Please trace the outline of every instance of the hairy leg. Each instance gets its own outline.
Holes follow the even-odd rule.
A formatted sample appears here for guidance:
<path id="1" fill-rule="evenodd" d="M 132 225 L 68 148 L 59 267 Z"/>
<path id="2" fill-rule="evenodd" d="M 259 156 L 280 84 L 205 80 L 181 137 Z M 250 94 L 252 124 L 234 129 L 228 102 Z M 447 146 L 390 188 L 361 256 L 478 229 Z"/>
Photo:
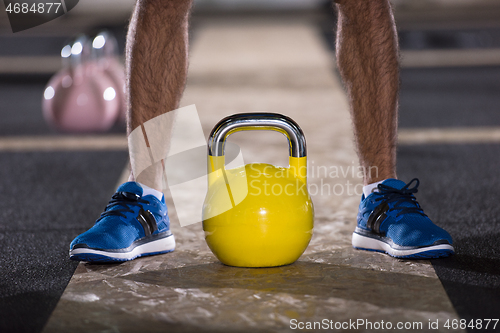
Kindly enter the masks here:
<path id="1" fill-rule="evenodd" d="M 137 0 L 130 24 L 127 37 L 126 55 L 127 93 L 128 102 L 127 130 L 128 134 L 141 125 L 143 133 L 145 133 L 143 124 L 149 120 L 155 117 L 178 108 L 186 80 L 188 63 L 187 57 L 188 47 L 188 18 L 192 0 Z M 136 180 L 150 187 L 161 190 L 163 186 L 162 176 L 163 172 L 162 161 L 146 169 L 138 175 L 131 174 L 130 180 Z M 134 166 L 134 159 L 145 155 L 149 156 L 149 152 L 142 154 L 135 154 L 129 143 L 130 158 Z M 146 143 L 149 148 L 149 143 L 146 136 Z"/>
<path id="2" fill-rule="evenodd" d="M 395 25 L 389 0 L 338 0 L 337 4 L 338 14 L 338 25 L 336 50 L 338 66 L 346 88 L 350 103 L 356 143 L 360 164 L 366 171 L 364 179 L 365 185 L 389 178 L 396 178 L 396 156 L 397 114 L 399 82 L 398 47 Z"/>

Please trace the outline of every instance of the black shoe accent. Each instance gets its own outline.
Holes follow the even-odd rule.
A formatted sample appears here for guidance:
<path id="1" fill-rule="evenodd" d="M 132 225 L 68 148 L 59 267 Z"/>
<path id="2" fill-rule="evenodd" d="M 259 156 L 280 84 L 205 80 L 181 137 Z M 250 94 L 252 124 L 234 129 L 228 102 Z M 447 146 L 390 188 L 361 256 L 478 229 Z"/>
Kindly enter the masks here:
<path id="1" fill-rule="evenodd" d="M 386 213 L 389 209 L 389 205 L 385 202 L 383 202 L 377 206 L 372 212 L 369 217 L 367 223 L 367 227 L 375 233 L 380 234 L 381 234 L 380 230 L 380 226 L 382 222 L 386 219 L 387 216 Z"/>
<path id="2" fill-rule="evenodd" d="M 148 210 L 145 211 L 143 208 L 141 208 L 137 217 L 137 219 L 141 224 L 144 229 L 145 235 L 145 236 L 149 236 L 154 233 L 157 229 L 157 224 L 155 219 L 152 213 Z"/>

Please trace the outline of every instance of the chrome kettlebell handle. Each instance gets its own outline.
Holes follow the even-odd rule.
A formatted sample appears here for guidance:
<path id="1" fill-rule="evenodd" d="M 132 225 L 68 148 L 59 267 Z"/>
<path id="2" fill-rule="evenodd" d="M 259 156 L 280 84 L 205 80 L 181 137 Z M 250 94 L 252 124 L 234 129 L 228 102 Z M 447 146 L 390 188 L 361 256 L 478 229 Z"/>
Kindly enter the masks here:
<path id="1" fill-rule="evenodd" d="M 236 132 L 246 130 L 271 130 L 279 132 L 283 134 L 287 137 L 289 145 L 289 157 L 305 157 L 307 154 L 305 137 L 301 129 L 295 121 L 288 117 L 277 113 L 242 113 L 229 116 L 223 119 L 215 126 L 210 134 L 208 141 L 208 152 L 209 156 L 224 156 L 225 142 L 228 136 Z"/>

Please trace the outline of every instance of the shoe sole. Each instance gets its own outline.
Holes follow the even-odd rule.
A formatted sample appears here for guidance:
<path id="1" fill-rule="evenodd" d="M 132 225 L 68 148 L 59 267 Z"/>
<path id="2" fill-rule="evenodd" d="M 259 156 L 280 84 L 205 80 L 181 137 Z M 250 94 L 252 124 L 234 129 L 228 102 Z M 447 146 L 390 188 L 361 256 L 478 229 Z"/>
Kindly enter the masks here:
<path id="1" fill-rule="evenodd" d="M 440 244 L 421 247 L 404 247 L 398 246 L 398 249 L 393 247 L 398 245 L 392 245 L 388 243 L 388 239 L 384 240 L 384 238 L 376 236 L 368 237 L 354 231 L 352 238 L 352 244 L 354 248 L 362 250 L 372 251 L 385 253 L 393 257 L 399 258 L 416 259 L 425 259 L 445 257 L 452 255 L 454 252 L 453 246 L 449 244 Z"/>
<path id="2" fill-rule="evenodd" d="M 169 253 L 175 250 L 175 239 L 173 235 L 162 238 L 136 246 L 132 250 L 125 252 L 121 252 L 115 251 L 111 252 L 100 249 L 84 248 L 78 248 L 70 250 L 70 259 L 79 261 L 94 262 L 120 262 L 132 260 L 141 257 L 159 254 Z"/>

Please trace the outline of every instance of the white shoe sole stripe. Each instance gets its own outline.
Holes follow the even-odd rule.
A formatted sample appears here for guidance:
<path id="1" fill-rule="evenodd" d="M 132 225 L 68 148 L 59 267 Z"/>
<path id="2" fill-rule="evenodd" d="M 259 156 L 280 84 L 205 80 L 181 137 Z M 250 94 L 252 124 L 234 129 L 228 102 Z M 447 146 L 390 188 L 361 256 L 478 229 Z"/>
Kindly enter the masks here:
<path id="1" fill-rule="evenodd" d="M 436 250 L 449 250 L 454 251 L 453 246 L 448 244 L 442 244 L 436 245 L 420 248 L 404 250 L 398 250 L 394 249 L 388 244 L 382 241 L 372 238 L 363 236 L 353 232 L 352 240 L 352 244 L 354 247 L 374 250 L 386 252 L 393 256 L 398 257 L 412 255 L 429 251 Z"/>
<path id="2" fill-rule="evenodd" d="M 173 251 L 175 248 L 175 240 L 173 234 L 171 236 L 143 244 L 136 247 L 131 251 L 127 252 L 109 252 L 105 251 L 86 248 L 79 248 L 70 250 L 70 256 L 74 255 L 83 254 L 95 254 L 118 259 L 129 259 L 137 257 L 145 254 L 158 252 L 162 252 Z"/>

